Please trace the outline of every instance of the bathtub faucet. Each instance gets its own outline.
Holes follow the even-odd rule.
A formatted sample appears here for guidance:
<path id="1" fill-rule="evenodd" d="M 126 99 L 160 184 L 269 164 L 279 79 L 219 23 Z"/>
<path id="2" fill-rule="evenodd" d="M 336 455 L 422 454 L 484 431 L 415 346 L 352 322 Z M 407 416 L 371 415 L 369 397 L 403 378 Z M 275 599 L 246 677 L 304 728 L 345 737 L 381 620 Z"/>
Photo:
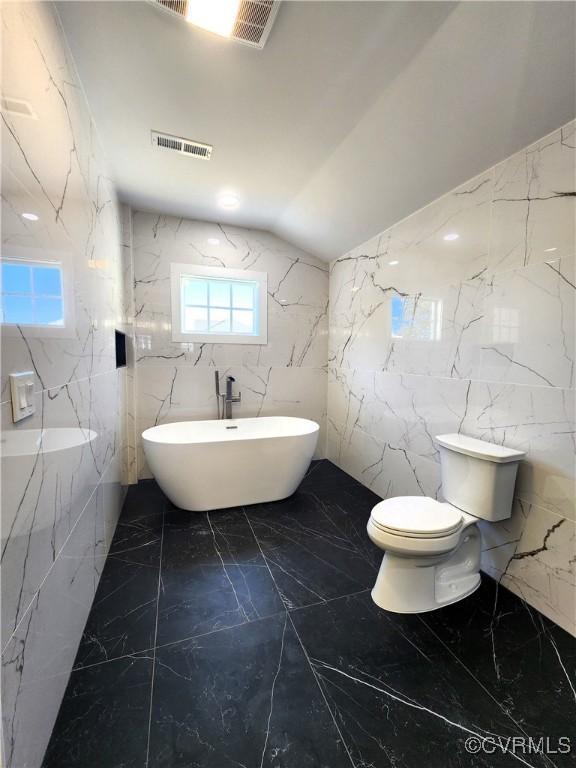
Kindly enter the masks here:
<path id="1" fill-rule="evenodd" d="M 215 389 L 216 393 L 219 419 L 232 419 L 232 404 L 241 402 L 241 393 L 238 393 L 238 396 L 234 396 L 232 390 L 232 386 L 235 381 L 234 377 L 230 376 L 226 376 L 226 393 L 223 395 L 220 391 L 220 384 L 219 371 L 215 371 Z"/>

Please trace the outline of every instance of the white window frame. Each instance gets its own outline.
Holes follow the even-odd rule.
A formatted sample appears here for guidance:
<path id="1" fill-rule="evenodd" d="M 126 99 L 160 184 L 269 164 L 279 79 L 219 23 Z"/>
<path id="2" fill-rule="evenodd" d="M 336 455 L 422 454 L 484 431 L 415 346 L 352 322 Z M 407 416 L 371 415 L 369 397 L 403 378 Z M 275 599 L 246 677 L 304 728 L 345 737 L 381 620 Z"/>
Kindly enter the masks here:
<path id="1" fill-rule="evenodd" d="M 3 255 L 0 261 L 7 263 L 22 263 L 31 266 L 46 266 L 58 267 L 61 273 L 62 287 L 62 295 L 64 314 L 64 325 L 0 323 L 2 334 L 6 337 L 20 337 L 22 332 L 32 337 L 43 338 L 74 338 L 76 334 L 73 280 L 73 264 L 68 253 L 45 252 L 41 257 L 27 255 L 26 249 L 12 248 L 10 255 Z"/>
<path id="2" fill-rule="evenodd" d="M 267 273 L 254 271 L 231 269 L 223 267 L 211 267 L 191 264 L 177 263 L 171 263 L 171 300 L 172 322 L 172 340 L 176 342 L 227 344 L 244 344 L 263 345 L 267 344 Z M 227 280 L 251 281 L 258 284 L 258 304 L 259 334 L 252 334 L 227 333 L 221 334 L 194 332 L 184 332 L 182 328 L 182 292 L 181 281 L 182 277 L 213 278 Z"/>

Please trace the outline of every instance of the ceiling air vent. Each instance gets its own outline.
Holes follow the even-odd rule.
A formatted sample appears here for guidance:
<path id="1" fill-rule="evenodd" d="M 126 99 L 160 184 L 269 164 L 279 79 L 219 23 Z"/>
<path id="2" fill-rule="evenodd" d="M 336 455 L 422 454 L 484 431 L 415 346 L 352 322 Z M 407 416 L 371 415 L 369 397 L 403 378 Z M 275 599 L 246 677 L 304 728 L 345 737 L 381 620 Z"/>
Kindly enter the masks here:
<path id="1" fill-rule="evenodd" d="M 234 27 L 230 38 L 245 45 L 260 49 L 264 47 L 279 8 L 280 0 L 241 0 Z M 148 0 L 156 6 L 168 12 L 172 15 L 177 16 L 186 20 L 188 7 L 188 0 Z"/>
<path id="2" fill-rule="evenodd" d="M 258 48 L 263 48 L 269 34 L 276 15 L 278 11 L 279 4 L 278 0 L 243 0 L 240 5 L 232 37 L 242 43 Z"/>
<path id="3" fill-rule="evenodd" d="M 155 131 L 151 131 L 152 145 L 160 149 L 169 150 L 200 159 L 209 160 L 213 149 L 213 146 L 184 138 L 161 133 Z"/>

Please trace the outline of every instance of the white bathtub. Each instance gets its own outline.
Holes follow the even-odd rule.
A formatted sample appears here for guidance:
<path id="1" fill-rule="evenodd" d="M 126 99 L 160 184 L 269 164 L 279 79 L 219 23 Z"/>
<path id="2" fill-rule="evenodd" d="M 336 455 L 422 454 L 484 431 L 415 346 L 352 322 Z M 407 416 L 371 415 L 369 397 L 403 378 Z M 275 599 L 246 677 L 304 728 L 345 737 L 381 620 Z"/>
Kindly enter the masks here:
<path id="1" fill-rule="evenodd" d="M 294 493 L 304 476 L 314 453 L 318 439 L 319 425 L 311 420 L 288 417 L 260 417 L 240 419 L 179 422 L 152 427 L 142 433 L 145 455 L 153 475 L 164 492 L 177 507 L 191 511 L 203 511 L 240 506 L 283 499 Z"/>

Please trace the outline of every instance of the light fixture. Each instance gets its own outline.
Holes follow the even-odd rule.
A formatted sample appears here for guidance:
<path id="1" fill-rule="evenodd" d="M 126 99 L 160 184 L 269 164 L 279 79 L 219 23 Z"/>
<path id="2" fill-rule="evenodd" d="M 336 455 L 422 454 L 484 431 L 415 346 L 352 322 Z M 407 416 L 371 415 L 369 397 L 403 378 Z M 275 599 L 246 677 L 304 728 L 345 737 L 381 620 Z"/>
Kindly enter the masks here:
<path id="1" fill-rule="evenodd" d="M 227 193 L 220 196 L 219 201 L 220 207 L 231 210 L 237 208 L 240 203 L 239 199 L 236 195 Z"/>
<path id="2" fill-rule="evenodd" d="M 359 286 L 354 286 L 351 288 L 351 292 L 356 292 L 361 289 L 360 288 Z"/>
<path id="3" fill-rule="evenodd" d="M 39 218 L 36 214 L 32 213 L 25 212 L 21 214 L 22 218 L 23 218 L 30 221 L 37 221 L 40 219 Z"/>
<path id="4" fill-rule="evenodd" d="M 214 237 L 210 237 L 207 242 L 211 245 L 218 245 L 220 244 L 220 240 L 219 239 Z"/>
<path id="5" fill-rule="evenodd" d="M 191 24 L 224 37 L 230 37 L 235 24 L 240 4 L 240 0 L 188 0 L 186 19 Z"/>
<path id="6" fill-rule="evenodd" d="M 443 239 L 446 241 L 453 241 L 458 239 L 459 238 L 459 234 L 455 233 L 450 233 L 445 235 L 444 235 Z"/>
<path id="7" fill-rule="evenodd" d="M 280 299 L 279 302 L 282 305 L 286 305 L 288 303 L 287 299 Z"/>
<path id="8" fill-rule="evenodd" d="M 389 262 L 390 267 L 391 266 L 394 266 L 399 264 L 399 261 L 397 260 L 393 260 Z"/>
<path id="9" fill-rule="evenodd" d="M 553 252 L 557 250 L 557 247 L 552 247 L 545 249 L 545 252 Z"/>

